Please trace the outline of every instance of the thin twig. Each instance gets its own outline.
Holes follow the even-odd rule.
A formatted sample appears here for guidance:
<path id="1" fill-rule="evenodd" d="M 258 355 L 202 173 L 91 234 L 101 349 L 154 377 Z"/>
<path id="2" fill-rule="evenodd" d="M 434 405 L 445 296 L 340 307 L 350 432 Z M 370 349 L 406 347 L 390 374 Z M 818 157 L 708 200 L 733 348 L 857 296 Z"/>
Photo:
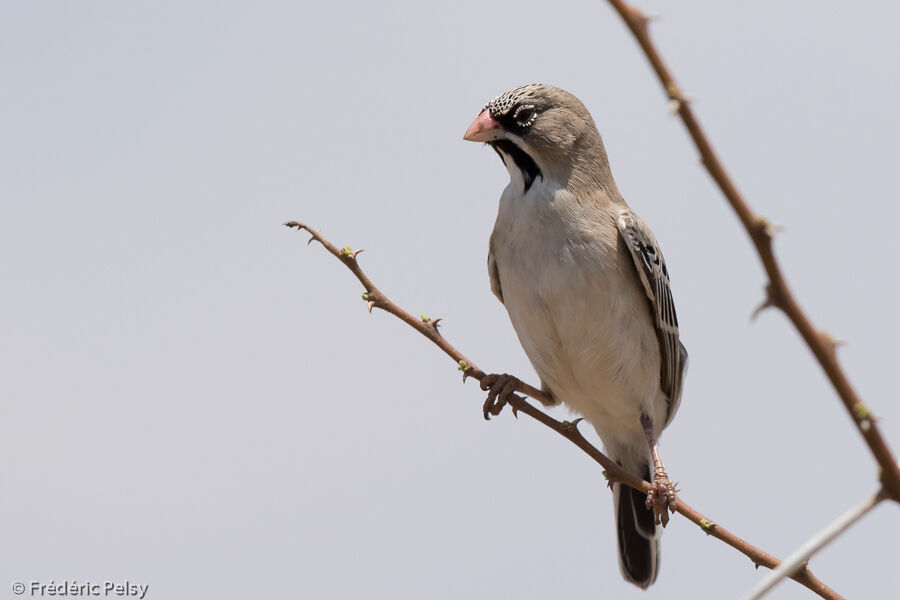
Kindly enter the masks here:
<path id="1" fill-rule="evenodd" d="M 803 566 L 813 555 L 849 528 L 887 497 L 883 489 L 844 513 L 805 543 L 787 558 L 746 595 L 742 600 L 758 600 L 774 587 L 781 581 Z"/>
<path id="2" fill-rule="evenodd" d="M 755 213 L 743 198 L 714 151 L 692 110 L 689 101 L 675 81 L 653 43 L 648 30 L 649 18 L 638 9 L 629 5 L 623 0 L 608 0 L 625 22 L 644 52 L 668 96 L 672 105 L 680 116 L 701 155 L 702 162 L 739 218 L 755 246 L 769 279 L 766 289 L 766 298 L 760 308 L 777 307 L 785 313 L 811 350 L 834 387 L 881 468 L 881 482 L 889 497 L 900 503 L 900 468 L 882 435 L 870 410 L 860 399 L 838 361 L 836 351 L 837 343 L 827 332 L 816 329 L 795 299 L 783 275 L 772 248 L 774 228 L 770 222 Z"/>
<path id="3" fill-rule="evenodd" d="M 319 232 L 300 222 L 290 221 L 285 226 L 309 232 L 312 236 L 308 243 L 319 241 L 327 251 L 341 261 L 356 277 L 364 287 L 363 300 L 367 302 L 369 312 L 374 308 L 379 308 L 395 316 L 415 329 L 434 343 L 457 363 L 457 368 L 463 372 L 463 379 L 470 377 L 479 381 L 487 375 L 445 339 L 438 330 L 439 319 L 416 318 L 395 304 L 375 286 L 359 265 L 357 256 L 362 250 L 353 250 L 348 246 L 339 249 L 322 236 Z M 513 394 L 509 400 L 510 406 L 517 412 L 524 413 L 560 434 L 578 447 L 605 469 L 604 474 L 609 481 L 622 483 L 646 493 L 650 490 L 650 484 L 632 475 L 606 456 L 583 437 L 577 427 L 578 421 L 558 421 L 528 403 L 523 397 Z M 778 559 L 740 538 L 692 508 L 679 497 L 676 511 L 701 528 L 705 533 L 722 541 L 750 558 L 755 565 L 773 569 L 779 564 Z M 831 600 L 841 600 L 842 596 L 817 579 L 805 565 L 801 570 L 790 577 L 824 598 Z M 552 399 L 542 391 L 527 384 L 519 383 L 515 390 L 547 404 L 553 403 Z"/>

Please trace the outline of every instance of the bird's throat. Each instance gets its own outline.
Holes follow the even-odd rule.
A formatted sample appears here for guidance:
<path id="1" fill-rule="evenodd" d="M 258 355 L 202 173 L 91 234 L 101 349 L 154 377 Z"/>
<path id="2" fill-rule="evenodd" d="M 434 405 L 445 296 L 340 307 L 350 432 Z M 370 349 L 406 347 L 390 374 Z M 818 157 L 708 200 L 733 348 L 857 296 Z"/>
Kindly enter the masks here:
<path id="1" fill-rule="evenodd" d="M 507 161 L 511 159 L 522 175 L 524 188 L 523 193 L 527 193 L 532 184 L 538 177 L 542 177 L 542 173 L 534 160 L 528 154 L 512 141 L 507 139 L 500 139 L 489 143 L 498 154 L 507 166 L 509 168 Z"/>

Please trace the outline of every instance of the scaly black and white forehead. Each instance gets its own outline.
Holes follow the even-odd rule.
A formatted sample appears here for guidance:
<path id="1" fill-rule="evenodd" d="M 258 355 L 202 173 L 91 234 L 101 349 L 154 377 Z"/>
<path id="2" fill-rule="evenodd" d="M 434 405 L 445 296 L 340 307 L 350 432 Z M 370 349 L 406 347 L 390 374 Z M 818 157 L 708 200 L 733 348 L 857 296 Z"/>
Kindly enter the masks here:
<path id="1" fill-rule="evenodd" d="M 498 119 L 506 114 L 513 108 L 522 103 L 526 103 L 536 100 L 546 86 L 538 83 L 532 83 L 526 85 L 520 86 L 499 95 L 486 104 L 481 111 L 488 110 L 493 118 Z"/>

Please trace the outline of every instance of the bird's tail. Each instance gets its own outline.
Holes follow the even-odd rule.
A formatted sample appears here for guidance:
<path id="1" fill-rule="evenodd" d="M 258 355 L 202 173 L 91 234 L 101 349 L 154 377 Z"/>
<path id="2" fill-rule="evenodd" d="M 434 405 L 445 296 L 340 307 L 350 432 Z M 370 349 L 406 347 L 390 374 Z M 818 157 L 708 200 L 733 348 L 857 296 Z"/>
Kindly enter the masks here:
<path id="1" fill-rule="evenodd" d="M 653 584 L 658 575 L 660 556 L 659 541 L 652 511 L 645 507 L 646 494 L 621 483 L 613 483 L 613 490 L 616 515 L 617 535 L 620 568 L 625 579 L 643 589 Z M 646 462 L 637 469 L 633 469 L 628 465 L 624 465 L 627 470 L 641 476 L 645 480 L 650 480 L 650 465 Z"/>

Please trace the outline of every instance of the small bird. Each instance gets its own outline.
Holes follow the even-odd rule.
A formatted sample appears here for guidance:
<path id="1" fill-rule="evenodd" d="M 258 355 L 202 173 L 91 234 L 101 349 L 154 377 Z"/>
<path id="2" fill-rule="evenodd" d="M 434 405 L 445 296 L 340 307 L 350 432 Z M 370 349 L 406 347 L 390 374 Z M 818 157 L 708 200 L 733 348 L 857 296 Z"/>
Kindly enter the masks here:
<path id="1" fill-rule="evenodd" d="M 620 567 L 625 579 L 644 589 L 655 581 L 659 567 L 659 531 L 676 507 L 676 492 L 659 455 L 657 440 L 679 407 L 688 352 L 681 343 L 667 268 L 655 237 L 647 225 L 624 201 L 613 179 L 603 143 L 590 113 L 574 95 L 543 83 L 520 86 L 493 98 L 482 110 L 463 136 L 465 140 L 487 143 L 499 154 L 511 177 L 500 198 L 498 214 L 489 243 L 488 268 L 491 290 L 504 305 L 522 346 L 540 378 L 543 391 L 579 414 L 595 428 L 610 458 L 631 473 L 652 483 L 648 496 L 621 483 L 613 483 Z M 492 374 L 482 380 L 482 388 L 489 391 L 483 415 L 498 414 L 519 382 L 512 376 Z"/>

